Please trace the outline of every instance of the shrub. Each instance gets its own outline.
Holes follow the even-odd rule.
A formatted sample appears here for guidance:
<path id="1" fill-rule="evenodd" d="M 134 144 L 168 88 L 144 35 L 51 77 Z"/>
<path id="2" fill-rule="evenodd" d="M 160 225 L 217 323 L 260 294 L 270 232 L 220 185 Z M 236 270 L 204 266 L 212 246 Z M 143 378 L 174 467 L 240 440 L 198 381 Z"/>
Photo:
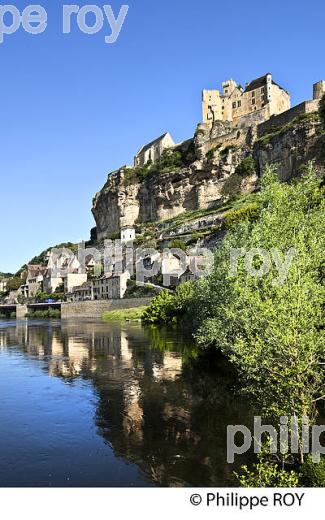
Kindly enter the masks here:
<path id="1" fill-rule="evenodd" d="M 236 173 L 234 173 L 227 178 L 222 188 L 222 195 L 230 200 L 235 198 L 240 194 L 241 190 L 242 177 L 241 177 Z"/>
<path id="2" fill-rule="evenodd" d="M 194 286 L 193 282 L 189 281 L 178 286 L 174 294 L 174 295 L 165 290 L 156 296 L 152 301 L 150 305 L 144 313 L 143 317 L 143 321 L 148 324 L 159 323 L 168 323 L 172 321 L 176 321 L 187 313 L 193 299 L 194 291 Z"/>
<path id="3" fill-rule="evenodd" d="M 170 322 L 173 318 L 174 302 L 174 296 L 166 290 L 164 290 L 157 295 L 152 301 L 149 307 L 144 311 L 142 320 L 143 319 L 144 323 L 150 324 L 157 323 L 166 323 Z"/>
<path id="4" fill-rule="evenodd" d="M 245 466 L 241 467 L 242 472 L 241 476 L 235 473 L 241 487 L 251 488 L 254 487 L 260 487 L 267 488 L 271 487 L 284 488 L 299 487 L 300 481 L 300 475 L 293 470 L 289 471 L 282 469 L 279 465 L 268 460 L 267 456 L 263 452 L 258 455 L 258 463 L 254 465 L 252 472 Z"/>
<path id="5" fill-rule="evenodd" d="M 186 245 L 183 241 L 178 239 L 173 239 L 168 245 L 169 248 L 179 249 L 183 251 L 186 251 Z"/>
<path id="6" fill-rule="evenodd" d="M 241 162 L 237 167 L 235 171 L 235 173 L 242 177 L 250 176 L 255 174 L 256 170 L 256 166 L 254 158 L 251 156 L 247 156 L 249 157 L 244 158 Z"/>
<path id="7" fill-rule="evenodd" d="M 46 310 L 40 311 L 42 310 L 33 311 L 29 311 L 26 315 L 27 318 L 34 319 L 44 319 L 48 318 L 57 319 L 61 317 L 61 313 L 59 309 L 48 309 L 50 310 Z"/>
<path id="8" fill-rule="evenodd" d="M 159 164 L 160 169 L 167 169 L 178 168 L 184 165 L 183 164 L 182 156 L 181 152 L 173 149 L 165 149 L 162 154 L 161 157 Z"/>
<path id="9" fill-rule="evenodd" d="M 227 145 L 226 147 L 222 149 L 220 153 L 222 156 L 226 156 L 229 152 L 233 152 L 237 150 L 238 149 L 238 145 Z"/>
<path id="10" fill-rule="evenodd" d="M 314 463 L 311 457 L 309 456 L 301 467 L 303 485 L 307 487 L 325 487 L 325 458 L 321 457 L 320 463 Z"/>
<path id="11" fill-rule="evenodd" d="M 251 222 L 257 218 L 259 214 L 259 206 L 257 203 L 253 203 L 237 210 L 232 210 L 227 213 L 225 217 L 225 224 L 228 229 L 234 227 L 240 222 L 247 220 Z"/>

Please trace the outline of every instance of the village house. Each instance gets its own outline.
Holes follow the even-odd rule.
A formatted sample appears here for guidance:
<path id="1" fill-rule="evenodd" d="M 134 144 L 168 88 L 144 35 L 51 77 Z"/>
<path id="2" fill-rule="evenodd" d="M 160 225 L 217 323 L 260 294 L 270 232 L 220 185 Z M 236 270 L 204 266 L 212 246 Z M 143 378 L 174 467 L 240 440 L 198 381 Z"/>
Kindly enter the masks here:
<path id="1" fill-rule="evenodd" d="M 126 243 L 131 242 L 136 239 L 134 238 L 136 237 L 135 228 L 132 226 L 125 226 L 121 228 L 121 243 L 124 244 L 128 244 Z"/>
<path id="2" fill-rule="evenodd" d="M 68 273 L 63 277 L 64 293 L 70 293 L 74 287 L 77 287 L 83 285 L 86 281 L 87 283 L 87 277 L 88 279 L 87 273 L 73 272 L 72 273 Z"/>
<path id="3" fill-rule="evenodd" d="M 2 279 L 1 281 L 0 279 L 0 293 L 5 293 L 7 290 L 7 283 L 8 283 L 6 279 Z"/>
<path id="4" fill-rule="evenodd" d="M 246 84 L 245 89 L 233 80 L 229 80 L 222 82 L 222 93 L 218 90 L 204 90 L 202 96 L 202 101 L 203 123 L 211 125 L 216 121 L 227 121 L 232 122 L 235 126 L 239 123 L 249 125 L 253 122 L 259 123 L 268 120 L 271 116 L 276 115 L 289 110 L 291 105 L 290 94 L 273 80 L 272 75 L 269 73 Z"/>
<path id="5" fill-rule="evenodd" d="M 86 282 L 81 285 L 82 286 L 73 287 L 72 291 L 67 295 L 67 301 L 70 302 L 74 302 L 89 301 L 94 299 L 93 294 L 93 286 L 92 282 Z"/>
<path id="6" fill-rule="evenodd" d="M 83 270 L 77 257 L 69 250 L 63 250 L 58 253 L 54 251 L 49 253 L 47 257 L 47 267 L 43 282 L 43 291 L 52 294 L 62 287 L 64 292 L 68 293 L 75 287 L 81 285 L 87 281 L 87 273 Z"/>
<path id="7" fill-rule="evenodd" d="M 130 279 L 130 275 L 128 271 L 121 274 L 110 276 L 104 276 L 98 279 L 92 280 L 93 294 L 93 300 L 100 300 L 119 299 L 123 298 L 127 288 L 127 281 Z"/>
<path id="8" fill-rule="evenodd" d="M 167 132 L 153 141 L 141 147 L 134 159 L 134 166 L 137 167 L 145 166 L 149 162 L 154 164 L 158 163 L 164 150 L 175 146 L 172 136 Z"/>
<path id="9" fill-rule="evenodd" d="M 47 267 L 42 265 L 27 265 L 27 276 L 26 280 L 25 287 L 22 286 L 22 290 L 24 290 L 24 296 L 32 298 L 36 296 L 39 291 L 40 293 L 43 289 L 44 276 L 45 278 L 47 271 Z"/>

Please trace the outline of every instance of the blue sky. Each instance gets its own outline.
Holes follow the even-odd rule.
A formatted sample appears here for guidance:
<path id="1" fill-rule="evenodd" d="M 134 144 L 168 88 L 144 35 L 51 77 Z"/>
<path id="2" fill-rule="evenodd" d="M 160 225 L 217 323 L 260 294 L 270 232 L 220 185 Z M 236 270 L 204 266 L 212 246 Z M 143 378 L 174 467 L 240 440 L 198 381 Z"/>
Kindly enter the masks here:
<path id="1" fill-rule="evenodd" d="M 130 9 L 117 42 L 112 45 L 104 44 L 104 38 L 109 32 L 107 24 L 99 34 L 91 36 L 81 33 L 73 22 L 71 35 L 62 35 L 62 5 L 71 1 L 38 1 L 48 12 L 48 28 L 42 35 L 32 36 L 21 30 L 7 37 L 0 47 L 1 81 L 1 146 L 0 161 L 1 183 L 1 242 L 0 271 L 14 271 L 43 249 L 61 242 L 88 239 L 90 229 L 94 224 L 91 214 L 92 197 L 102 187 L 109 171 L 132 161 L 132 156 L 142 145 L 169 129 L 176 141 L 190 137 L 201 117 L 201 89 L 217 87 L 223 79 L 233 78 L 242 84 L 269 71 L 273 73 L 274 79 L 291 92 L 293 104 L 312 97 L 312 83 L 325 78 L 324 55 L 324 32 L 325 10 L 324 0 L 297 1 L 289 0 L 220 2 L 216 0 L 191 1 L 187 0 L 129 0 Z M 121 2 L 96 2 L 98 6 L 110 3 L 117 14 Z M 12 1 L 20 10 L 34 2 Z M 73 0 L 80 6 L 92 3 Z"/>

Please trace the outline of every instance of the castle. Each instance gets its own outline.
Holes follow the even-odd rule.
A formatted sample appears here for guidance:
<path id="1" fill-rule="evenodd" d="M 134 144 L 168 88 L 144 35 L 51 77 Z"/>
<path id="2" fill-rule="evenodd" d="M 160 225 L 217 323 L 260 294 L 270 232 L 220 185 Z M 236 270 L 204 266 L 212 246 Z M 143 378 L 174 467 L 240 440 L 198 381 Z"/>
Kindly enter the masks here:
<path id="1" fill-rule="evenodd" d="M 245 89 L 232 79 L 222 82 L 222 93 L 218 90 L 203 90 L 202 97 L 202 124 L 206 127 L 212 129 L 217 122 L 226 123 L 229 128 L 248 128 L 254 126 L 264 129 L 265 125 L 282 124 L 301 114 L 316 111 L 320 100 L 325 93 L 325 81 L 323 80 L 313 85 L 313 99 L 291 108 L 291 100 L 289 92 L 273 80 L 272 74 L 268 73 L 246 84 Z M 141 167 L 150 162 L 154 164 L 158 163 L 164 150 L 176 146 L 170 134 L 166 133 L 142 147 L 134 158 L 134 167 Z"/>
<path id="2" fill-rule="evenodd" d="M 244 89 L 233 80 L 229 80 L 222 82 L 222 94 L 217 90 L 204 90 L 202 97 L 203 123 L 212 124 L 216 121 L 229 121 L 236 125 L 244 118 L 250 119 L 251 115 L 256 114 L 260 122 L 267 120 L 272 116 L 279 114 L 291 108 L 290 94 L 273 80 L 272 75 L 269 73 L 248 83 Z"/>
<path id="3" fill-rule="evenodd" d="M 203 123 L 212 126 L 217 121 L 231 122 L 233 126 L 244 127 L 250 126 L 254 124 L 260 124 L 279 114 L 289 111 L 291 107 L 290 94 L 273 80 L 272 74 L 269 73 L 248 83 L 244 89 L 233 80 L 229 80 L 222 82 L 222 93 L 218 90 L 203 90 L 202 99 L 202 103 Z M 314 85 L 314 93 L 313 100 L 319 100 L 325 92 L 325 81 L 320 81 Z"/>

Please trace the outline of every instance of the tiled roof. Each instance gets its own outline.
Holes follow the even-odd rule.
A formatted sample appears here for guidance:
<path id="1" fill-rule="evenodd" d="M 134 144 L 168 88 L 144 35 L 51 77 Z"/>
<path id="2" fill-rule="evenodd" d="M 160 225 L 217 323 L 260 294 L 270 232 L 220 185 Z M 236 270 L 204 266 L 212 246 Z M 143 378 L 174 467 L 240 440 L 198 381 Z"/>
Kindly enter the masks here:
<path id="1" fill-rule="evenodd" d="M 249 83 L 246 87 L 245 92 L 253 91 L 254 90 L 262 87 L 266 85 L 267 83 L 267 76 L 271 74 L 269 73 L 267 73 L 267 74 L 261 77 L 256 79 Z M 278 84 L 272 79 L 272 84 L 277 86 L 283 90 L 286 90 Z"/>

